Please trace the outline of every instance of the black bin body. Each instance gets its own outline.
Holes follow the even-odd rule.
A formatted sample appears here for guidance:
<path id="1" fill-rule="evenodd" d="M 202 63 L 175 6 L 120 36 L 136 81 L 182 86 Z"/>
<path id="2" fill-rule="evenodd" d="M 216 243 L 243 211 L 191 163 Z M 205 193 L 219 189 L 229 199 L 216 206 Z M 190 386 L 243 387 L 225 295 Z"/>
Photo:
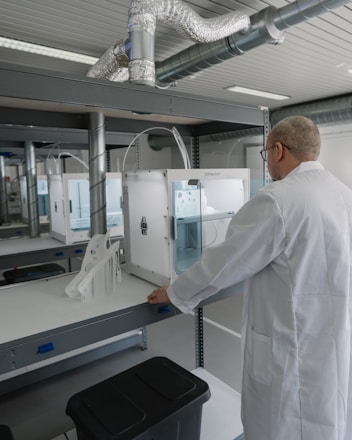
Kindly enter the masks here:
<path id="1" fill-rule="evenodd" d="M 10 429 L 7 425 L 0 425 L 0 439 L 3 440 L 14 440 L 14 438 Z"/>
<path id="2" fill-rule="evenodd" d="M 210 391 L 207 383 L 165 357 L 155 357 L 82 391 L 72 396 L 67 403 L 66 414 L 70 416 L 74 422 L 76 427 L 78 440 L 199 440 L 200 436 L 202 412 L 202 404 L 210 398 Z"/>
<path id="3" fill-rule="evenodd" d="M 6 271 L 3 274 L 4 277 L 9 284 L 22 282 L 39 279 L 62 274 L 66 271 L 59 265 L 55 263 L 48 263 L 42 265 L 23 267 L 25 268 L 14 269 Z"/>

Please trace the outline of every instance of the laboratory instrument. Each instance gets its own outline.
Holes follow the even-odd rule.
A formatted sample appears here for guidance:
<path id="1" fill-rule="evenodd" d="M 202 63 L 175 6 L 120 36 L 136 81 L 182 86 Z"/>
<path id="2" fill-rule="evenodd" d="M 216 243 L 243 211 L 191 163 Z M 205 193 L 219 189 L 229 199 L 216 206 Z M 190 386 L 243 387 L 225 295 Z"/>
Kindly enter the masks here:
<path id="1" fill-rule="evenodd" d="M 49 216 L 49 203 L 48 186 L 47 175 L 37 175 L 37 195 L 39 211 L 39 219 L 40 223 L 45 223 L 49 221 L 48 214 Z M 27 181 L 26 176 L 20 176 L 19 179 L 20 184 L 21 202 L 21 219 L 24 223 L 28 223 L 29 221 L 28 199 L 27 192 Z"/>
<path id="2" fill-rule="evenodd" d="M 90 239 L 90 206 L 89 173 L 64 173 L 62 174 L 52 174 L 48 176 L 49 182 L 50 222 L 50 232 L 53 237 L 67 244 L 76 242 L 85 241 Z M 122 203 L 122 194 L 121 173 L 109 172 L 106 175 L 106 222 L 110 237 L 123 236 L 124 232 L 123 224 Z"/>
<path id="3" fill-rule="evenodd" d="M 249 169 L 192 169 L 140 170 L 124 173 L 123 186 L 125 237 L 126 271 L 158 285 L 169 284 L 201 258 L 202 250 L 224 241 L 228 225 L 232 217 L 249 198 Z"/>

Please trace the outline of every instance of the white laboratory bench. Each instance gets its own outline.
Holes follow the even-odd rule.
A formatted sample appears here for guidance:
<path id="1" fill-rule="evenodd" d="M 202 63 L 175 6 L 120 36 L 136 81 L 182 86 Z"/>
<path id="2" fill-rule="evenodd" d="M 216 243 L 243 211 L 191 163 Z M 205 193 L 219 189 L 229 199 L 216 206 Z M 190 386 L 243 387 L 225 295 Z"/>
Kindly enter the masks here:
<path id="1" fill-rule="evenodd" d="M 53 238 L 49 234 L 44 234 L 39 237 L 34 238 L 24 237 L 15 237 L 0 240 L 0 270 L 8 269 L 15 267 L 32 265 L 52 261 L 77 257 L 83 257 L 87 246 L 88 242 L 75 243 L 70 245 L 67 245 Z"/>
<path id="2" fill-rule="evenodd" d="M 20 221 L 16 221 L 6 225 L 0 225 L 0 239 L 7 239 L 13 237 L 17 238 L 22 237 L 28 236 L 30 232 L 30 228 L 28 224 Z M 39 226 L 39 230 L 42 235 L 50 231 L 50 226 L 49 222 L 40 222 Z"/>
<path id="3" fill-rule="evenodd" d="M 41 333 L 52 332 L 59 328 L 64 328 L 78 322 L 82 323 L 100 317 L 105 319 L 114 314 L 146 302 L 146 296 L 155 286 L 138 278 L 134 277 L 122 272 L 122 281 L 116 294 L 108 295 L 85 302 L 79 299 L 73 299 L 64 293 L 65 286 L 75 277 L 76 273 L 72 273 L 38 280 L 4 286 L 0 290 L 0 344 L 23 338 L 31 338 Z"/>
<path id="4" fill-rule="evenodd" d="M 68 297 L 63 290 L 76 274 L 72 273 L 21 283 L 7 285 L 0 287 L 0 395 L 13 389 L 69 369 L 73 356 L 75 366 L 100 357 L 96 344 L 106 345 L 111 343 L 111 354 L 120 345 L 120 349 L 140 343 L 143 347 L 143 334 L 135 330 L 180 313 L 175 306 L 149 305 L 146 300 L 147 295 L 154 289 L 155 285 L 122 271 L 122 280 L 118 288 L 117 293 L 86 302 Z M 223 291 L 200 305 L 206 304 L 230 296 L 236 292 L 232 289 Z M 132 332 L 130 339 L 118 337 L 128 332 Z M 89 358 L 88 352 L 94 353 L 94 358 Z M 124 347 L 129 339 L 131 344 Z M 196 366 L 203 366 L 200 361 Z M 83 354 L 85 346 L 87 353 Z M 41 371 L 37 372 L 39 366 Z"/>
<path id="5" fill-rule="evenodd" d="M 126 343 L 125 338 L 119 340 L 118 336 L 145 326 L 151 323 L 179 313 L 172 305 L 165 313 L 159 313 L 159 307 L 149 305 L 146 301 L 147 295 L 156 287 L 145 281 L 122 272 L 122 280 L 117 293 L 87 302 L 71 298 L 65 294 L 64 289 L 76 274 L 72 273 L 33 281 L 2 286 L 0 290 L 0 395 L 26 383 L 26 379 L 30 383 L 36 380 L 36 374 L 41 378 L 46 377 L 42 370 L 36 373 L 38 367 L 45 367 L 48 376 L 52 375 L 69 368 L 64 359 L 76 356 L 75 364 L 77 367 L 77 356 L 81 356 L 81 363 L 87 362 L 82 354 L 83 346 L 94 350 L 95 358 L 99 357 L 96 345 L 102 342 L 117 344 Z M 143 337 L 140 333 L 133 332 L 130 345 L 137 343 L 133 339 Z"/>
<path id="6" fill-rule="evenodd" d="M 77 366 L 79 357 L 86 361 L 85 347 L 95 353 L 99 348 L 105 349 L 106 344 L 126 343 L 126 335 L 130 335 L 131 345 L 137 343 L 142 336 L 135 330 L 152 323 L 181 313 L 172 306 L 166 309 L 161 306 L 151 306 L 146 301 L 146 297 L 156 286 L 122 271 L 122 279 L 117 293 L 87 302 L 71 298 L 65 294 L 64 289 L 76 274 L 71 273 L 49 278 L 4 286 L 0 288 L 0 395 L 24 385 L 68 369 L 71 361 Z M 201 440 L 233 440 L 243 431 L 240 419 L 240 394 L 202 368 L 197 368 L 193 372 L 209 384 L 212 396 L 203 406 L 202 431 Z"/>
<path id="7" fill-rule="evenodd" d="M 52 261 L 65 260 L 73 258 L 83 258 L 89 241 L 80 242 L 69 244 L 65 244 L 47 234 L 43 234 L 39 237 L 32 238 L 26 237 L 16 237 L 4 239 L 0 239 L 0 270 L 8 269 L 15 267 L 33 265 Z M 123 237 L 111 237 L 111 242 L 118 240 L 121 242 L 121 247 L 123 247 Z"/>

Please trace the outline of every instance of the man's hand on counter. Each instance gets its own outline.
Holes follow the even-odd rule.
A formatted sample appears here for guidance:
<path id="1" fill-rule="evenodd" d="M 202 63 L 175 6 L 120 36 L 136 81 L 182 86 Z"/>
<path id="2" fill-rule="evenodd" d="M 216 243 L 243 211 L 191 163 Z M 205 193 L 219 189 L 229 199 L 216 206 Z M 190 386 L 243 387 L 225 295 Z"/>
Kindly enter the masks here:
<path id="1" fill-rule="evenodd" d="M 148 295 L 147 299 L 150 304 L 161 304 L 159 303 L 165 304 L 169 304 L 170 300 L 167 294 L 167 286 L 163 286 L 161 287 L 156 289 L 149 295 Z"/>

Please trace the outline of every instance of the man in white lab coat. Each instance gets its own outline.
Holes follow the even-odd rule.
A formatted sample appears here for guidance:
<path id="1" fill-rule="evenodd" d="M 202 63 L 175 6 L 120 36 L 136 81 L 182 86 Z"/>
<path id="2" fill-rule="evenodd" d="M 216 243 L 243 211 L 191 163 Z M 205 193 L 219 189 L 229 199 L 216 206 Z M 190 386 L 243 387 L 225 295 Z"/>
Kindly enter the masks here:
<path id="1" fill-rule="evenodd" d="M 351 308 L 350 299 L 352 292 L 352 191 L 316 162 L 320 151 L 320 137 L 318 129 L 312 121 L 299 115 L 281 120 L 270 132 L 265 149 L 261 153 L 274 182 L 259 190 L 256 196 L 241 208 L 231 221 L 225 243 L 204 251 L 201 262 L 195 264 L 170 286 L 157 289 L 148 296 L 150 304 L 171 302 L 185 313 L 192 311 L 200 301 L 231 285 L 245 280 L 242 339 L 243 347 L 242 417 L 246 440 L 352 440 Z"/>

